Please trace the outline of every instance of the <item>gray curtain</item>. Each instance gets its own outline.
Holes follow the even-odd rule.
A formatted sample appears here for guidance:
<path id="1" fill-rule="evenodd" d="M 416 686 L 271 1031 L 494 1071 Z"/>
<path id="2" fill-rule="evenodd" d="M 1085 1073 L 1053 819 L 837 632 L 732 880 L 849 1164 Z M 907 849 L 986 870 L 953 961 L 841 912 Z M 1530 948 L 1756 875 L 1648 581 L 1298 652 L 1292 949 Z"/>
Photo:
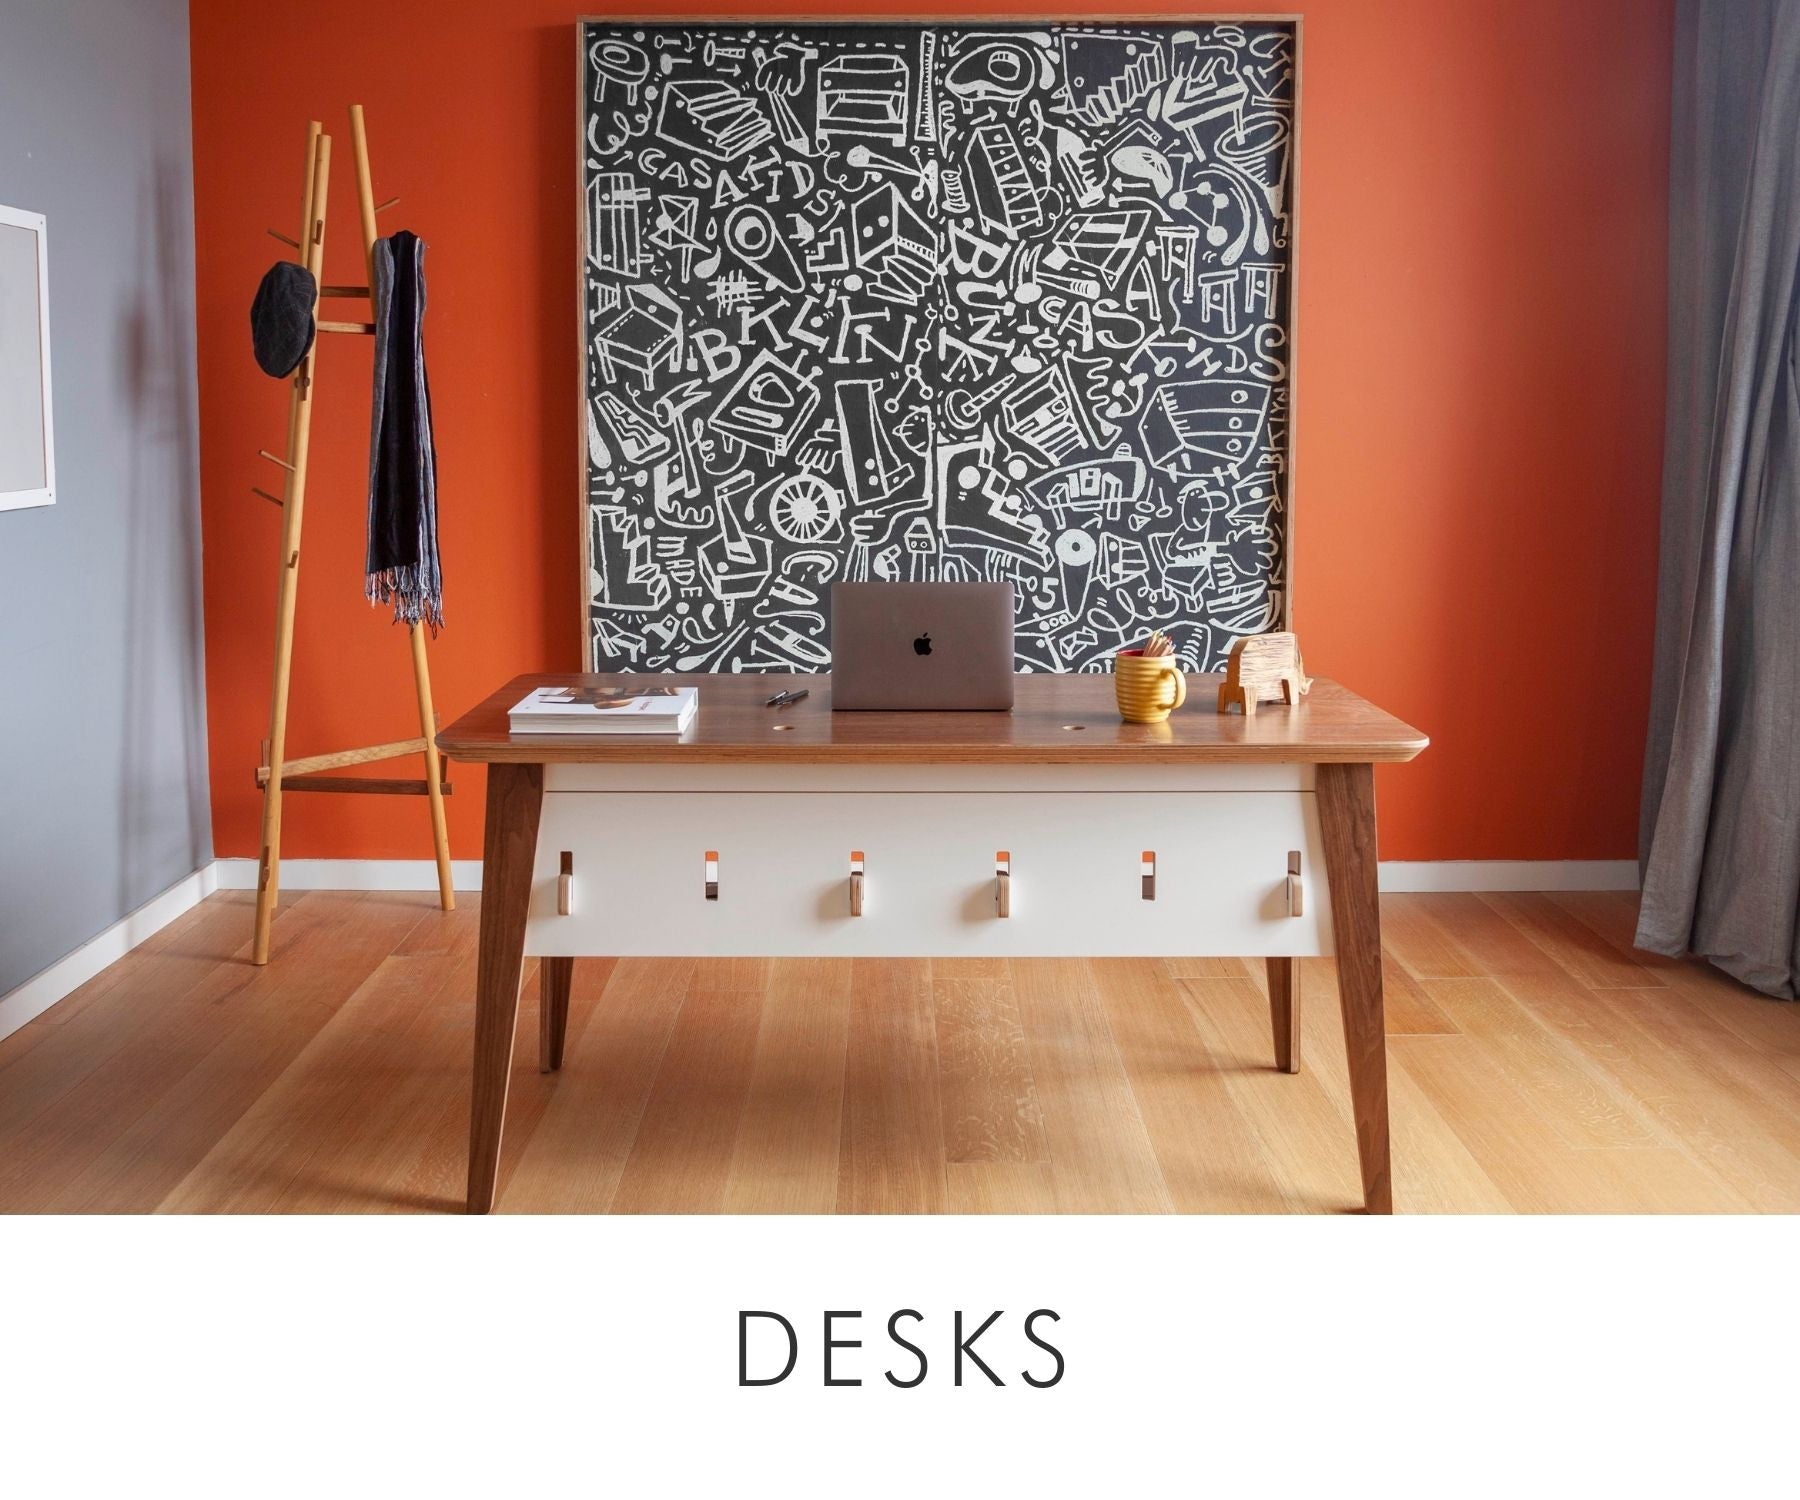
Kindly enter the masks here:
<path id="1" fill-rule="evenodd" d="M 1683 0 L 1677 12 L 1671 142 L 1669 355 L 1655 671 L 1640 831 L 1643 892 L 1637 945 L 1664 954 L 1697 953 L 1771 996 L 1795 997 L 1800 871 L 1800 392 L 1796 382 L 1796 271 L 1800 264 L 1800 0 Z"/>

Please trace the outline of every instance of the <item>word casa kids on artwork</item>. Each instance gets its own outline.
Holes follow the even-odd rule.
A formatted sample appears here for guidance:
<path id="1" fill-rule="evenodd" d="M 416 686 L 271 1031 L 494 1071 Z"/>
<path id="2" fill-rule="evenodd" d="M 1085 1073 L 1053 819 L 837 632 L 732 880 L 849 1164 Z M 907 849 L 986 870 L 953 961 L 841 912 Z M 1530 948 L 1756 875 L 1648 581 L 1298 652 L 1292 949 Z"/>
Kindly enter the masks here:
<path id="1" fill-rule="evenodd" d="M 1295 28 L 1276 22 L 1088 25 L 584 25 L 581 139 L 586 663 L 591 670 L 816 671 L 830 666 L 830 586 L 839 582 L 1012 582 L 1019 671 L 1099 671 L 1152 626 L 1166 626 L 1185 670 L 1221 670 L 1233 641 L 1285 623 Z"/>

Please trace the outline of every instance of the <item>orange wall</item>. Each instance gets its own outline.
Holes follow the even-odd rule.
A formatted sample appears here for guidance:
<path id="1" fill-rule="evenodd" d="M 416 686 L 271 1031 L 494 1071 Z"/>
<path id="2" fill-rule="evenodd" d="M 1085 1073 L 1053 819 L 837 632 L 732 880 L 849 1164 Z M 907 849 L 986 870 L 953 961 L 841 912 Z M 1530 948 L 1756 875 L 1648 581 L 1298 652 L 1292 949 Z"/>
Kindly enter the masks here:
<path id="1" fill-rule="evenodd" d="M 1295 606 L 1310 669 L 1344 681 L 1428 731 L 1434 747 L 1381 781 L 1382 854 L 1398 859 L 1613 858 L 1632 856 L 1649 671 L 1661 433 L 1670 0 L 1318 0 L 1305 10 L 1300 181 Z M 362 282 L 344 107 L 367 105 L 378 196 L 403 195 L 383 226 L 413 228 L 430 243 L 427 336 L 440 462 L 448 624 L 432 655 L 438 705 L 447 720 L 513 673 L 578 665 L 573 6 L 566 4 L 191 0 L 207 670 L 215 840 L 219 855 L 254 855 L 259 811 L 252 773 L 266 722 L 279 515 L 248 492 L 273 473 L 255 451 L 282 446 L 288 389 L 253 366 L 245 317 L 258 277 L 279 251 L 263 228 L 294 230 L 305 120 L 318 116 L 338 146 L 325 279 Z M 360 599 L 370 353 L 363 341 L 335 339 L 321 353 L 290 755 L 413 734 L 405 636 Z M 431 851 L 423 804 L 410 799 L 293 797 L 284 816 L 289 856 L 424 857 Z M 480 852 L 480 772 L 456 766 L 451 811 L 456 854 Z M 1241 3 L 1172 8 L 1170 14 L 1245 13 Z"/>

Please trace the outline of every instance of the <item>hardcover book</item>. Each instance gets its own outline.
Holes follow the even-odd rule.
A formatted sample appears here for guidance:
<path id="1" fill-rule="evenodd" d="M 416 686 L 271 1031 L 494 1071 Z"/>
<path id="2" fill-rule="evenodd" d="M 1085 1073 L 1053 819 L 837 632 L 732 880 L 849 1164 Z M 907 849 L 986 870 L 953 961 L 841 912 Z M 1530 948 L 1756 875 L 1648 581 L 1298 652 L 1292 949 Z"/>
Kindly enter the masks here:
<path id="1" fill-rule="evenodd" d="M 512 733 L 547 734 L 679 734 L 690 725 L 697 711 L 698 690 L 692 687 L 654 686 L 627 689 L 578 686 L 537 688 L 510 710 L 509 720 Z"/>

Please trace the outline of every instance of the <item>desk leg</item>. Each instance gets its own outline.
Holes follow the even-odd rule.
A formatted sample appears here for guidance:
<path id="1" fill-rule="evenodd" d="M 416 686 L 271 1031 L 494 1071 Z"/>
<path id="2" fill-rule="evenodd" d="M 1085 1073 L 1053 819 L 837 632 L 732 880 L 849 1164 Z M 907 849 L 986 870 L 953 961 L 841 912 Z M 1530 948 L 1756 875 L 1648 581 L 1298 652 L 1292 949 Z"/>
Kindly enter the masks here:
<path id="1" fill-rule="evenodd" d="M 573 956 L 541 957 L 539 967 L 540 1043 L 540 1073 L 558 1072 L 562 1064 L 571 992 L 574 960 Z"/>
<path id="2" fill-rule="evenodd" d="M 1316 785 L 1336 941 L 1340 997 L 1366 1212 L 1392 1213 L 1382 966 L 1379 923 L 1376 826 L 1372 764 L 1319 764 Z"/>
<path id="3" fill-rule="evenodd" d="M 1300 961 L 1290 957 L 1271 957 L 1265 960 L 1276 1068 L 1283 1073 L 1298 1074 L 1301 1064 L 1300 1003 Z"/>
<path id="4" fill-rule="evenodd" d="M 467 1208 L 470 1213 L 487 1213 L 493 1204 L 518 1011 L 526 922 L 545 774 L 541 765 L 494 763 L 488 769 L 477 981 Z"/>

